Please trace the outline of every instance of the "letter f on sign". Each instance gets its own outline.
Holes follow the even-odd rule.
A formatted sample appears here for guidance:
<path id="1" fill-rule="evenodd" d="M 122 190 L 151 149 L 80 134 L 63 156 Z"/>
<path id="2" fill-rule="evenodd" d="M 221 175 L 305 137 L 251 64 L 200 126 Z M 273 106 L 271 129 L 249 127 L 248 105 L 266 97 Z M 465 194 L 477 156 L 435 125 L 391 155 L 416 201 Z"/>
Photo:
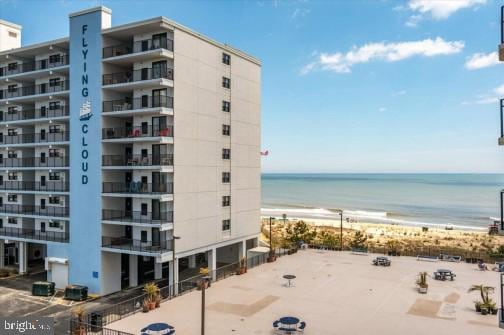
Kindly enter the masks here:
<path id="1" fill-rule="evenodd" d="M 82 28 L 82 34 L 86 34 L 85 33 L 87 30 L 88 25 L 83 25 Z"/>

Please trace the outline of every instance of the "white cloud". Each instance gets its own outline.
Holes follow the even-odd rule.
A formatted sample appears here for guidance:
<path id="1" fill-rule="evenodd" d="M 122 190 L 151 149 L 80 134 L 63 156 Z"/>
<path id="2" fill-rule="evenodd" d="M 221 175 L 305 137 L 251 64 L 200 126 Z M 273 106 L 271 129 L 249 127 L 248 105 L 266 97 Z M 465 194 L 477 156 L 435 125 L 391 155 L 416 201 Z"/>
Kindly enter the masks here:
<path id="1" fill-rule="evenodd" d="M 388 109 L 385 107 L 381 107 L 377 110 L 380 112 L 384 112 Z"/>
<path id="2" fill-rule="evenodd" d="M 465 64 L 465 68 L 470 70 L 474 70 L 488 67 L 492 66 L 497 65 L 500 63 L 498 57 L 498 53 L 496 52 L 492 52 L 488 54 L 482 53 L 477 53 L 468 58 Z"/>
<path id="3" fill-rule="evenodd" d="M 498 99 L 504 98 L 504 84 L 501 85 L 493 89 L 490 93 L 477 96 L 477 98 L 473 103 L 465 101 L 461 103 L 464 105 L 477 104 L 492 104 L 496 103 L 500 100 Z"/>
<path id="4" fill-rule="evenodd" d="M 332 71 L 338 73 L 349 73 L 354 65 L 376 61 L 394 62 L 417 56 L 431 57 L 441 55 L 446 55 L 459 53 L 464 47 L 464 41 L 445 41 L 438 36 L 436 39 L 428 39 L 417 41 L 412 41 L 392 43 L 383 42 L 377 43 L 369 43 L 359 47 L 355 46 L 349 51 L 345 53 L 337 52 L 332 54 L 326 53 L 319 53 L 315 61 L 308 64 L 301 70 L 301 74 L 306 74 L 317 69 Z"/>
<path id="5" fill-rule="evenodd" d="M 398 91 L 392 92 L 392 96 L 398 96 L 405 95 L 407 93 L 406 90 L 400 90 Z"/>
<path id="6" fill-rule="evenodd" d="M 294 20 L 298 18 L 301 18 L 306 16 L 312 11 L 309 9 L 296 8 L 293 12 L 291 16 L 291 19 Z"/>
<path id="7" fill-rule="evenodd" d="M 411 15 L 406 24 L 408 27 L 416 27 L 420 21 L 422 21 L 427 16 L 435 20 L 444 20 L 459 10 L 473 7 L 478 8 L 478 6 L 486 4 L 488 0 L 409 0 L 407 8 L 416 14 Z"/>

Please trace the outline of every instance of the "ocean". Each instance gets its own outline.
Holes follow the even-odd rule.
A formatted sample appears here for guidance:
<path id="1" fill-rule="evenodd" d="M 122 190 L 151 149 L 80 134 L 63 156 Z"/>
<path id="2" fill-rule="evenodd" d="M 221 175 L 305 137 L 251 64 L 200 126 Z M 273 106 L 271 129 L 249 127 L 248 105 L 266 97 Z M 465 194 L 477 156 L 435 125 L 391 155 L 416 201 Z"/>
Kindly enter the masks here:
<path id="1" fill-rule="evenodd" d="M 344 210 L 344 217 L 362 222 L 393 223 L 404 225 L 428 226 L 444 228 L 486 230 L 492 219 L 500 217 L 500 190 L 504 188 L 504 174 L 262 174 L 262 214 L 266 216 L 278 216 L 284 213 L 291 217 L 302 218 L 339 219 L 338 209 Z"/>

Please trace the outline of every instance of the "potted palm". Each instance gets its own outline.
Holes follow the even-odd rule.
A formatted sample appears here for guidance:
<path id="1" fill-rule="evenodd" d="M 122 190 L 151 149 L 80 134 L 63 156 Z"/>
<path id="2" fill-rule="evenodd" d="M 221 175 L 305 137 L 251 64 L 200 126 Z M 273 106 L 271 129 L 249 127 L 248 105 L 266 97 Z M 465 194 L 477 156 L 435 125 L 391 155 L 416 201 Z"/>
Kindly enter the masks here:
<path id="1" fill-rule="evenodd" d="M 475 308 L 477 312 L 481 312 L 482 315 L 486 315 L 489 313 L 493 314 L 497 314 L 497 310 L 496 305 L 489 296 L 489 294 L 494 292 L 494 287 L 486 286 L 482 284 L 477 285 L 473 285 L 469 288 L 468 292 L 480 292 L 481 301 L 475 301 Z"/>
<path id="2" fill-rule="evenodd" d="M 149 307 L 149 301 L 146 297 L 143 301 L 142 306 L 142 311 L 145 313 L 149 312 L 150 308 Z"/>
<path id="3" fill-rule="evenodd" d="M 247 272 L 247 265 L 246 258 L 244 257 L 242 257 L 239 262 L 239 267 L 236 274 L 241 275 Z"/>
<path id="4" fill-rule="evenodd" d="M 159 293 L 159 289 L 157 285 L 155 283 L 151 282 L 144 285 L 144 291 L 146 292 L 149 305 L 149 310 L 151 310 L 155 309 L 156 305 L 156 297 Z"/>
<path id="5" fill-rule="evenodd" d="M 72 331 L 72 335 L 81 335 L 85 334 L 85 327 L 84 323 L 85 309 L 81 306 L 76 306 L 72 311 L 73 316 L 76 318 L 77 323 L 75 327 Z"/>
<path id="6" fill-rule="evenodd" d="M 425 294 L 428 290 L 427 276 L 427 272 L 420 272 L 417 279 L 416 284 L 417 284 L 419 293 Z"/>

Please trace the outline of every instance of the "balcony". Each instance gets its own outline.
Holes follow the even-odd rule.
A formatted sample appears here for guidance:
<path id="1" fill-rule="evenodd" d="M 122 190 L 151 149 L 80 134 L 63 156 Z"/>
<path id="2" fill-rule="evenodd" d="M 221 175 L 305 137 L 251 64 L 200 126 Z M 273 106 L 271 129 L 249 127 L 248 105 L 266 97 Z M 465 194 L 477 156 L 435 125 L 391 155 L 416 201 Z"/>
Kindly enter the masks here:
<path id="1" fill-rule="evenodd" d="M 172 240 L 155 242 L 153 241 L 144 241 L 135 239 L 131 239 L 126 237 L 110 237 L 102 236 L 102 247 L 107 248 L 118 249 L 123 250 L 150 253 L 161 253 L 171 251 L 173 250 L 173 245 Z"/>
<path id="2" fill-rule="evenodd" d="M 66 106 L 62 106 L 56 109 L 50 109 L 45 108 L 41 109 L 23 109 L 19 111 L 13 112 L 6 112 L 0 113 L 0 122 L 26 121 L 24 120 L 32 121 L 38 119 L 43 120 L 51 118 L 57 118 L 69 116 L 69 108 Z"/>
<path id="3" fill-rule="evenodd" d="M 61 206 L 41 206 L 29 205 L 7 204 L 0 204 L 0 213 L 9 214 L 17 214 L 28 215 L 41 216 L 64 217 L 68 217 L 69 213 L 69 208 Z"/>
<path id="4" fill-rule="evenodd" d="M 0 181 L 0 190 L 5 191 L 25 191 L 48 192 L 69 192 L 69 183 L 62 181 L 49 181 L 43 182 L 29 181 L 25 181 L 10 180 L 6 181 Z"/>
<path id="5" fill-rule="evenodd" d="M 500 43 L 498 47 L 499 61 L 504 61 L 504 6 L 501 6 L 500 21 Z"/>
<path id="6" fill-rule="evenodd" d="M 132 83 L 139 82 L 147 81 L 156 79 L 160 79 L 173 80 L 173 68 L 161 67 L 159 68 L 145 68 L 137 70 L 132 70 L 121 72 L 103 75 L 103 82 L 102 82 L 104 86 L 111 85 Z"/>
<path id="7" fill-rule="evenodd" d="M 2 227 L 0 230 L 0 236 L 4 236 L 9 237 L 26 239 L 35 240 L 45 241 L 60 242 L 65 243 L 69 242 L 69 233 L 65 232 L 42 231 L 33 229 L 24 228 L 6 227 Z"/>
<path id="8" fill-rule="evenodd" d="M 132 156 L 124 155 L 102 155 L 102 167 L 141 167 L 164 166 L 173 166 L 173 154 L 167 154 L 165 155 L 130 155 Z"/>
<path id="9" fill-rule="evenodd" d="M 34 157 L 12 158 L 0 158 L 0 168 L 48 168 L 69 167 L 69 158 L 65 156 L 63 157 Z"/>
<path id="10" fill-rule="evenodd" d="M 504 145 L 504 99 L 500 99 L 500 136 L 498 140 L 498 144 L 500 145 Z"/>
<path id="11" fill-rule="evenodd" d="M 47 94 L 66 91 L 69 90 L 69 80 L 60 81 L 53 83 L 45 83 L 36 85 L 19 87 L 2 90 L 0 90 L 0 99 L 8 99 L 24 97 L 38 95 L 43 94 Z"/>
<path id="12" fill-rule="evenodd" d="M 173 51 L 173 40 L 165 38 L 160 38 L 156 39 L 148 39 L 134 42 L 130 43 L 121 44 L 103 48 L 103 58 L 117 57 L 127 55 L 154 50 L 163 49 Z"/>
<path id="13" fill-rule="evenodd" d="M 114 182 L 102 182 L 102 193 L 117 193 L 140 194 L 173 194 L 173 183 L 154 183 L 132 182 L 128 183 Z"/>
<path id="14" fill-rule="evenodd" d="M 102 209 L 102 220 L 107 221 L 111 221 L 127 223 L 155 224 L 169 223 L 173 222 L 173 211 L 153 213 L 151 212 L 131 211 L 127 211 L 107 209 Z"/>
<path id="15" fill-rule="evenodd" d="M 69 133 L 67 130 L 66 132 L 44 133 L 19 134 L 13 135 L 4 135 L 0 136 L 0 145 L 30 144 L 50 143 L 63 142 L 69 141 Z"/>
<path id="16" fill-rule="evenodd" d="M 173 137 L 173 126 L 158 126 L 147 125 L 143 126 L 124 127 L 106 128 L 102 128 L 102 140 L 125 139 L 132 140 L 144 138 L 155 137 Z"/>
<path id="17" fill-rule="evenodd" d="M 173 108 L 173 97 L 167 96 L 143 96 L 145 97 L 133 98 L 134 99 L 128 98 L 118 100 L 106 101 L 103 102 L 103 113 L 122 112 L 130 111 L 135 110 L 139 110 L 153 108 Z"/>
<path id="18" fill-rule="evenodd" d="M 69 64 L 69 55 L 59 55 L 58 57 L 50 58 L 18 64 L 15 66 L 6 66 L 0 68 L 0 77 L 7 76 L 36 71 L 52 69 L 53 68 L 64 66 Z"/>

